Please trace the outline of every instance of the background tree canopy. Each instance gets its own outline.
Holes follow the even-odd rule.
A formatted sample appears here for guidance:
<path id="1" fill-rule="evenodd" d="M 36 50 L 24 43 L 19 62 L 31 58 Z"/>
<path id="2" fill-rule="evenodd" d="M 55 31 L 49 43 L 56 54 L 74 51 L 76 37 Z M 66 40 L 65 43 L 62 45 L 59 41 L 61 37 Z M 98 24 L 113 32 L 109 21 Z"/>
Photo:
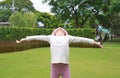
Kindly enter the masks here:
<path id="1" fill-rule="evenodd" d="M 4 0 L 0 2 L 0 21 L 4 21 L 4 22 L 9 20 L 10 15 L 11 17 L 13 7 L 12 6 L 12 0 Z M 34 12 L 35 10 L 33 6 L 33 3 L 29 0 L 14 0 L 15 2 L 14 1 L 15 11 L 20 11 L 18 12 L 25 11 L 29 11 Z"/>
<path id="2" fill-rule="evenodd" d="M 12 13 L 12 11 L 7 9 L 2 9 L 1 7 L 0 12 L 0 22 L 7 21 L 8 21 L 8 20 Z"/>
<path id="3" fill-rule="evenodd" d="M 46 13 L 36 12 L 33 6 L 33 3 L 29 0 L 15 0 L 15 11 L 24 12 L 29 11 L 33 13 L 37 16 L 37 21 L 40 21 L 44 23 L 45 27 L 52 28 L 56 27 L 61 26 L 65 27 L 64 25 L 67 23 L 69 23 L 70 27 L 69 26 L 65 26 L 68 28 L 78 28 L 78 27 L 82 28 L 86 28 L 90 27 L 95 28 L 98 24 L 102 24 L 104 28 L 108 28 L 113 31 L 111 32 L 117 35 L 120 35 L 120 22 L 119 24 L 120 16 L 120 0 L 43 0 L 44 3 L 48 3 L 51 7 L 52 6 L 51 12 L 55 14 L 53 15 Z M 8 21 L 8 20 L 11 15 L 12 11 L 11 10 L 12 4 L 12 0 L 2 0 L 4 1 L 0 2 L 0 21 Z"/>
<path id="4" fill-rule="evenodd" d="M 99 24 L 101 24 L 106 28 L 108 28 L 114 31 L 115 30 L 117 29 L 116 34 L 120 34 L 119 29 L 120 31 L 120 24 L 116 22 L 120 21 L 119 20 L 120 14 L 120 0 L 43 0 L 44 3 L 48 3 L 51 7 L 52 6 L 51 12 L 52 12 L 63 21 L 66 21 L 68 18 L 69 20 L 72 24 L 74 26 L 77 28 L 80 27 L 94 27 Z"/>
<path id="5" fill-rule="evenodd" d="M 11 15 L 9 19 L 11 26 L 16 27 L 36 27 L 37 22 L 35 14 L 33 14 L 30 12 L 26 12 L 24 13 L 20 12 L 16 12 L 16 13 Z"/>
<path id="6" fill-rule="evenodd" d="M 13 0 L 15 1 L 14 4 L 15 6 L 15 10 L 20 11 L 25 9 L 29 11 L 34 11 L 35 10 L 33 6 L 33 3 L 29 0 Z M 4 8 L 11 9 L 12 9 L 12 0 L 2 0 L 4 1 L 0 2 L 0 6 Z"/>
<path id="7" fill-rule="evenodd" d="M 109 0 L 44 0 L 44 2 L 49 2 L 49 5 L 53 6 L 51 11 L 57 15 L 58 16 L 65 21 L 65 20 L 70 19 L 75 21 L 73 25 L 75 25 L 77 27 L 83 27 L 84 25 L 91 16 L 97 15 L 103 12 L 108 8 Z"/>

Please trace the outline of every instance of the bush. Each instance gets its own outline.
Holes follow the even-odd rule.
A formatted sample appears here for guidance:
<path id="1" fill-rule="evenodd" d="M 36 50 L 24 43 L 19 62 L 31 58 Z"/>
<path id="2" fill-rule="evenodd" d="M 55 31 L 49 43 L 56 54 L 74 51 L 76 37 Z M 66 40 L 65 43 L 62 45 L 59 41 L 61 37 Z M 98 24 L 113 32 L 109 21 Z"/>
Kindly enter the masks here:
<path id="1" fill-rule="evenodd" d="M 11 16 L 12 12 L 11 10 L 7 9 L 0 8 L 0 22 L 1 22 L 5 21 L 4 22 L 8 21 L 9 17 Z"/>
<path id="2" fill-rule="evenodd" d="M 108 42 L 120 42 L 120 38 L 114 38 L 116 39 L 108 40 L 106 41 Z"/>
<path id="3" fill-rule="evenodd" d="M 27 36 L 36 35 L 48 35 L 52 33 L 53 29 L 39 28 L 13 28 L 9 27 L 11 28 L 5 27 L 7 28 L 1 27 L 0 30 L 0 40 L 3 41 L 14 41 L 14 40 L 23 38 Z M 67 30 L 70 35 L 79 36 L 90 38 L 93 38 L 94 40 L 95 34 L 95 30 L 94 29 L 86 28 L 88 29 L 84 28 L 86 29 L 67 29 Z"/>
<path id="4" fill-rule="evenodd" d="M 0 28 L 0 40 L 3 41 L 14 41 L 14 40 L 23 38 L 27 36 L 35 35 L 39 35 L 43 34 L 46 35 L 52 32 L 52 30 L 41 28 L 40 29 L 36 28 Z"/>
<path id="5" fill-rule="evenodd" d="M 42 41 L 33 41 L 25 42 L 18 44 L 14 41 L 0 41 L 0 53 L 12 52 L 25 50 L 33 48 L 47 47 L 49 47 L 50 46 L 48 42 Z M 91 48 L 89 47 L 96 48 L 96 46 L 94 45 L 92 45 L 84 43 L 73 43 L 69 45 L 71 46 L 69 47 L 76 47 L 89 48 L 87 47 Z"/>
<path id="6" fill-rule="evenodd" d="M 76 36 L 87 37 L 85 38 L 90 38 L 94 39 L 95 37 L 95 29 L 87 28 L 80 28 L 76 29 L 69 29 L 67 30 L 69 34 Z"/>
<path id="7" fill-rule="evenodd" d="M 21 13 L 23 12 L 16 12 L 15 14 L 11 15 L 10 19 L 9 20 L 11 25 L 17 27 L 38 27 L 36 26 L 37 24 L 37 19 L 35 15 L 29 12 Z"/>
<path id="8" fill-rule="evenodd" d="M 11 52 L 20 51 L 33 48 L 44 47 L 48 47 L 49 45 L 49 43 L 42 41 L 35 41 L 25 42 L 18 44 L 14 41 L 0 41 L 0 53 Z"/>
<path id="9" fill-rule="evenodd" d="M 0 30 L 0 52 L 11 52 L 24 50 L 32 48 L 43 47 L 47 47 L 50 45 L 46 42 L 41 41 L 37 41 L 25 42 L 21 44 L 16 44 L 15 41 L 25 37 L 27 36 L 36 35 L 48 35 L 52 33 L 53 29 L 39 28 L 13 28 L 9 27 L 11 28 L 5 27 L 6 28 L 1 27 Z M 94 38 L 94 31 L 95 33 L 94 29 L 90 29 L 86 28 L 88 29 L 67 29 L 67 30 L 70 35 L 79 36 L 91 38 Z M 88 44 L 78 43 L 74 44 L 70 44 L 71 47 L 94 47 L 96 46 L 92 46 Z"/>

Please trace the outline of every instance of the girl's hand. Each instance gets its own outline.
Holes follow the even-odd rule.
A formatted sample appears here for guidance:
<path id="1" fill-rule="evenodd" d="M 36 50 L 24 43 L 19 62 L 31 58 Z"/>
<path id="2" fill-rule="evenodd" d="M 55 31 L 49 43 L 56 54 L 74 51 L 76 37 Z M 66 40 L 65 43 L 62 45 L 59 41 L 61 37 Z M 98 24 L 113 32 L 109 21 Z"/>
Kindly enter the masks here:
<path id="1" fill-rule="evenodd" d="M 20 43 L 20 41 L 16 40 L 16 43 Z"/>
<path id="2" fill-rule="evenodd" d="M 103 48 L 103 44 L 102 46 L 100 42 L 94 42 L 94 44 L 100 48 Z"/>
<path id="3" fill-rule="evenodd" d="M 20 43 L 26 41 L 25 38 L 22 38 L 20 41 L 16 40 L 16 43 Z"/>

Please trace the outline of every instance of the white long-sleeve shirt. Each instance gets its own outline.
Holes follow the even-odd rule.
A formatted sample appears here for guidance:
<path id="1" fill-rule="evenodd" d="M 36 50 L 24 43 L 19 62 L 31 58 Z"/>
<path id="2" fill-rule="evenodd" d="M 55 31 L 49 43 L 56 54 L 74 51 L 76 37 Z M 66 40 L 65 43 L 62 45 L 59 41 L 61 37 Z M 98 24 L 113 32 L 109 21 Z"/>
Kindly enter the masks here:
<path id="1" fill-rule="evenodd" d="M 52 64 L 57 63 L 61 63 L 68 64 L 69 62 L 69 44 L 72 43 L 82 42 L 90 44 L 93 44 L 94 42 L 94 40 L 92 39 L 85 38 L 81 37 L 77 37 L 69 35 L 65 36 L 61 36 L 47 35 L 38 35 L 34 36 L 29 36 L 24 39 L 27 41 L 36 40 L 40 40 L 49 42 L 50 44 L 51 59 L 51 62 Z"/>

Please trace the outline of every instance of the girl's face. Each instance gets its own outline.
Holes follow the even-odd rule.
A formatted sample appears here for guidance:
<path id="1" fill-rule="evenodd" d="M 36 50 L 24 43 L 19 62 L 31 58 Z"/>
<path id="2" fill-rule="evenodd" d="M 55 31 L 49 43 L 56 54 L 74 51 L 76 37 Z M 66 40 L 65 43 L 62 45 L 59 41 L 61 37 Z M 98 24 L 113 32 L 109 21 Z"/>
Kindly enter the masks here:
<path id="1" fill-rule="evenodd" d="M 64 36 L 65 34 L 62 30 L 58 30 L 56 33 L 56 36 Z"/>

